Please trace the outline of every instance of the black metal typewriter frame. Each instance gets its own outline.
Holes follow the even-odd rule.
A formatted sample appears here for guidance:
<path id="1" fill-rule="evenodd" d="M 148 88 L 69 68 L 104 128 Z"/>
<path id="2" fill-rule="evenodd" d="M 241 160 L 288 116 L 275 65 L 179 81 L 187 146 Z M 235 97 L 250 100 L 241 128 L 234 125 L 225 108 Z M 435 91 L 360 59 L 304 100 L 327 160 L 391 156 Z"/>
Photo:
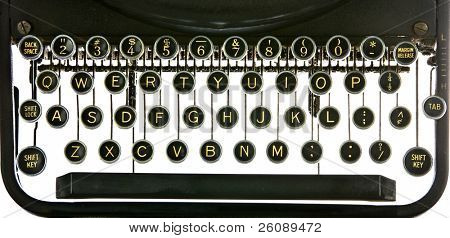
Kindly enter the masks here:
<path id="1" fill-rule="evenodd" d="M 74 203 L 64 202 L 48 202 L 35 199 L 26 194 L 21 188 L 16 178 L 15 157 L 15 126 L 14 115 L 17 111 L 18 90 L 14 89 L 12 83 L 11 54 L 10 50 L 11 38 L 10 9 L 8 4 L 0 2 L 0 93 L 2 97 L 0 101 L 0 122 L 1 170 L 3 181 L 7 190 L 16 203 L 26 210 L 36 215 L 48 217 L 175 217 L 410 217 L 418 215 L 428 210 L 437 202 L 443 193 L 447 183 L 448 175 L 448 134 L 449 128 L 448 113 L 441 119 L 436 122 L 436 175 L 433 185 L 425 196 L 416 202 L 407 205 L 393 206 L 310 204 L 228 203 L 182 202 L 78 202 Z M 437 37 L 438 41 L 437 58 L 437 79 L 436 94 L 448 101 L 448 77 L 449 67 L 448 40 L 450 40 L 449 29 L 449 12 L 450 4 L 443 0 L 437 0 Z"/>

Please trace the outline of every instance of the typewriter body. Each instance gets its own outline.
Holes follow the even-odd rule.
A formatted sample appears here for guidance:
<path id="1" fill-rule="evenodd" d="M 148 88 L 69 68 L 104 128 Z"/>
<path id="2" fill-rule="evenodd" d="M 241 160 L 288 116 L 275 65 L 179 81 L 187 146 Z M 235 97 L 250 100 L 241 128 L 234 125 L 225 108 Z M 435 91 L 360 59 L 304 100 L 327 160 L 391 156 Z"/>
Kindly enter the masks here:
<path id="1" fill-rule="evenodd" d="M 448 51 L 449 3 L 440 0 L 378 1 L 361 0 L 201 1 L 118 1 L 50 1 L 12 0 L 0 3 L 1 170 L 4 184 L 13 199 L 26 210 L 41 216 L 202 217 L 411 217 L 427 211 L 438 201 L 446 186 L 448 174 Z"/>

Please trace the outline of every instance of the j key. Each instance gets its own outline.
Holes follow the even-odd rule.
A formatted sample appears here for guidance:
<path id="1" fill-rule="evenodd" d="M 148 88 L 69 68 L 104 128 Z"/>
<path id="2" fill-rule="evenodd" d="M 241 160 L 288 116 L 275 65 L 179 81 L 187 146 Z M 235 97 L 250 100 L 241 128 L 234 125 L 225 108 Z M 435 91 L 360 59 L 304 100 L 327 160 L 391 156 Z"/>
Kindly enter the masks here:
<path id="1" fill-rule="evenodd" d="M 209 58 L 212 55 L 213 51 L 213 44 L 212 42 L 208 37 L 204 36 L 197 36 L 190 41 L 189 46 L 189 51 L 192 56 L 196 59 L 201 60 Z"/>
<path id="2" fill-rule="evenodd" d="M 119 47 L 120 52 L 123 57 L 128 60 L 136 60 L 138 59 L 144 54 L 145 48 L 143 41 L 138 37 L 133 35 L 131 35 L 124 37 L 121 41 Z"/>
<path id="3" fill-rule="evenodd" d="M 44 48 L 41 41 L 37 37 L 30 35 L 28 35 L 23 37 L 20 41 L 18 45 L 18 48 L 22 56 L 26 59 L 31 60 L 35 60 L 40 58 L 43 53 L 43 48 Z"/>
<path id="4" fill-rule="evenodd" d="M 63 60 L 71 58 L 75 53 L 76 51 L 76 46 L 75 42 L 70 36 L 64 35 L 60 35 L 53 39 L 53 40 L 51 44 L 51 49 L 54 56 L 58 59 Z"/>
<path id="5" fill-rule="evenodd" d="M 92 59 L 96 59 L 98 60 L 105 59 L 110 53 L 111 49 L 110 45 L 108 41 L 105 37 L 99 36 L 93 36 L 87 41 L 86 46 L 86 52 L 88 56 Z"/>
<path id="6" fill-rule="evenodd" d="M 299 60 L 308 60 L 312 58 L 315 54 L 317 49 L 316 44 L 312 38 L 305 36 L 300 36 L 293 41 L 291 48 L 292 53 L 295 58 Z"/>
<path id="7" fill-rule="evenodd" d="M 262 129 L 268 127 L 271 121 L 271 115 L 270 111 L 266 107 L 258 106 L 251 111 L 250 116 L 250 120 L 252 124 L 255 128 Z"/>
<path id="8" fill-rule="evenodd" d="M 385 45 L 381 38 L 380 38 L 376 36 L 370 36 L 366 38 L 365 38 L 361 44 L 360 49 L 362 55 L 365 59 L 369 60 L 373 60 L 373 61 L 381 59 L 384 56 L 385 52 Z"/>
<path id="9" fill-rule="evenodd" d="M 280 41 L 276 38 L 272 36 L 266 36 L 259 41 L 257 45 L 257 50 L 258 54 L 262 59 L 269 60 L 273 60 L 278 58 L 281 54 L 282 46 Z"/>
<path id="10" fill-rule="evenodd" d="M 248 47 L 247 42 L 242 38 L 238 36 L 233 36 L 226 39 L 223 45 L 223 51 L 226 58 L 233 60 L 240 60 L 244 58 L 247 53 Z"/>
<path id="11" fill-rule="evenodd" d="M 339 35 L 331 37 L 326 45 L 326 48 L 328 55 L 331 59 L 338 60 L 342 60 L 346 58 L 350 55 L 351 49 L 351 45 L 350 41 L 346 37 Z"/>
<path id="12" fill-rule="evenodd" d="M 179 51 L 179 46 L 177 42 L 174 37 L 168 36 L 162 36 L 156 40 L 154 47 L 154 51 L 159 58 L 169 60 L 175 58 Z"/>

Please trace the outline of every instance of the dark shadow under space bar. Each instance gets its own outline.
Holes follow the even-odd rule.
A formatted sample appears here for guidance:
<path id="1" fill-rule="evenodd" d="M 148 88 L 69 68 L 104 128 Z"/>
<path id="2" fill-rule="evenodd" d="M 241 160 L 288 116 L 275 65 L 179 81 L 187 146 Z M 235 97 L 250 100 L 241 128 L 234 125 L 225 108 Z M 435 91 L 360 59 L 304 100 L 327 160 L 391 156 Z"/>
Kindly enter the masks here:
<path id="1" fill-rule="evenodd" d="M 395 201 L 396 190 L 395 181 L 380 175 L 255 175 L 243 174 L 239 175 L 215 174 L 154 174 L 132 173 L 69 173 L 56 179 L 56 197 L 62 199 L 107 198 L 154 199 L 233 199 L 264 200 L 351 200 L 374 201 Z"/>

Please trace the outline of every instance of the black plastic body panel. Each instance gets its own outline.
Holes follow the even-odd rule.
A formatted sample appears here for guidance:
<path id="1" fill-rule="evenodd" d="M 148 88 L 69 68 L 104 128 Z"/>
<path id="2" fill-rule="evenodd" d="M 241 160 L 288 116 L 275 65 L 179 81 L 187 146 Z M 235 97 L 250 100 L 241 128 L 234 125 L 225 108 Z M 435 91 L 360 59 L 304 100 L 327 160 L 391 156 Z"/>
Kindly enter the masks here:
<path id="1" fill-rule="evenodd" d="M 429 30 L 423 38 L 435 39 L 436 31 L 436 4 L 434 0 L 394 0 L 281 0 L 277 1 L 269 0 L 261 0 L 244 14 L 238 17 L 239 11 L 231 12 L 236 9 L 248 8 L 249 4 L 244 2 L 255 2 L 238 0 L 224 1 L 230 5 L 230 9 L 217 9 L 221 4 L 216 0 L 197 0 L 189 1 L 171 0 L 167 1 L 159 0 L 145 1 L 141 0 L 121 1 L 117 0 L 109 1 L 85 0 L 79 1 L 61 0 L 57 1 L 47 0 L 40 0 L 38 5 L 28 0 L 11 0 L 11 23 L 13 40 L 21 37 L 17 30 L 17 23 L 23 20 L 28 21 L 32 27 L 30 34 L 42 37 L 47 42 L 57 35 L 62 34 L 70 35 L 80 42 L 85 42 L 91 35 L 104 35 L 117 45 L 121 38 L 130 34 L 135 34 L 143 38 L 145 42 L 154 42 L 155 38 L 162 35 L 174 35 L 183 45 L 183 35 L 187 40 L 196 35 L 209 35 L 215 43 L 223 42 L 225 36 L 238 35 L 245 37 L 251 44 L 260 37 L 269 34 L 282 38 L 287 37 L 291 42 L 292 38 L 302 34 L 312 37 L 320 44 L 321 36 L 324 42 L 330 36 L 339 34 L 351 37 L 374 35 L 381 36 L 388 38 L 401 36 L 414 37 L 413 24 L 419 21 L 429 24 Z M 150 18 L 164 6 L 171 15 L 157 18 Z M 219 19 L 229 20 L 230 28 L 224 28 L 224 24 L 212 24 Z M 271 8 L 272 14 L 266 13 L 262 16 L 255 16 L 254 12 L 262 11 L 268 13 L 267 7 Z M 186 6 L 199 5 L 204 6 L 200 10 L 194 11 Z M 137 10 L 141 5 L 148 14 L 149 18 L 141 19 L 146 15 Z M 213 22 L 202 27 L 191 27 L 199 22 Z M 264 21 L 256 21 L 251 17 L 270 17 Z M 229 14 L 236 14 L 236 18 L 241 20 L 230 20 Z M 292 4 L 292 8 L 286 8 L 286 4 Z M 153 4 L 157 5 L 154 9 L 148 7 Z M 284 10 L 287 14 L 279 14 Z M 178 6 L 173 3 L 180 2 Z M 120 8 L 125 6 L 129 8 Z M 259 23 L 264 25 L 255 25 Z"/>
<path id="2" fill-rule="evenodd" d="M 0 2 L 0 96 L 0 119 L 1 171 L 4 184 L 11 197 L 23 208 L 36 215 L 50 217 L 90 217 L 94 216 L 127 217 L 409 217 L 418 215 L 428 210 L 438 201 L 445 189 L 448 177 L 448 113 L 436 123 L 436 162 L 434 167 L 436 174 L 434 182 L 428 193 L 421 199 L 411 204 L 400 206 L 343 205 L 323 204 L 212 203 L 166 202 L 78 202 L 74 203 L 64 202 L 47 202 L 34 199 L 25 193 L 16 179 L 14 135 L 14 101 L 11 66 L 11 38 L 19 39 L 16 26 L 18 20 L 29 20 L 33 25 L 32 34 L 51 37 L 63 33 L 69 33 L 80 38 L 96 34 L 101 34 L 119 37 L 132 33 L 147 36 L 159 35 L 163 32 L 147 25 L 112 12 L 92 1 L 45 1 L 33 2 L 21 0 L 10 0 L 12 7 L 4 1 Z M 449 28 L 449 3 L 445 0 L 434 0 L 394 1 L 386 0 L 380 1 L 354 0 L 310 21 L 294 26 L 280 28 L 276 30 L 246 33 L 255 36 L 270 33 L 274 35 L 295 35 L 300 32 L 312 36 L 317 35 L 328 36 L 336 34 L 353 35 L 413 36 L 410 23 L 422 19 L 430 25 L 429 38 L 436 38 L 438 43 L 437 58 L 437 95 L 448 101 L 448 63 L 450 54 L 448 54 Z M 398 9 L 394 15 L 391 11 L 384 11 L 389 7 Z M 164 34 L 179 35 L 166 28 Z M 37 15 L 41 22 L 35 24 Z M 64 11 L 60 11 L 62 6 L 67 6 Z M 335 21 L 329 19 L 340 19 Z"/>

